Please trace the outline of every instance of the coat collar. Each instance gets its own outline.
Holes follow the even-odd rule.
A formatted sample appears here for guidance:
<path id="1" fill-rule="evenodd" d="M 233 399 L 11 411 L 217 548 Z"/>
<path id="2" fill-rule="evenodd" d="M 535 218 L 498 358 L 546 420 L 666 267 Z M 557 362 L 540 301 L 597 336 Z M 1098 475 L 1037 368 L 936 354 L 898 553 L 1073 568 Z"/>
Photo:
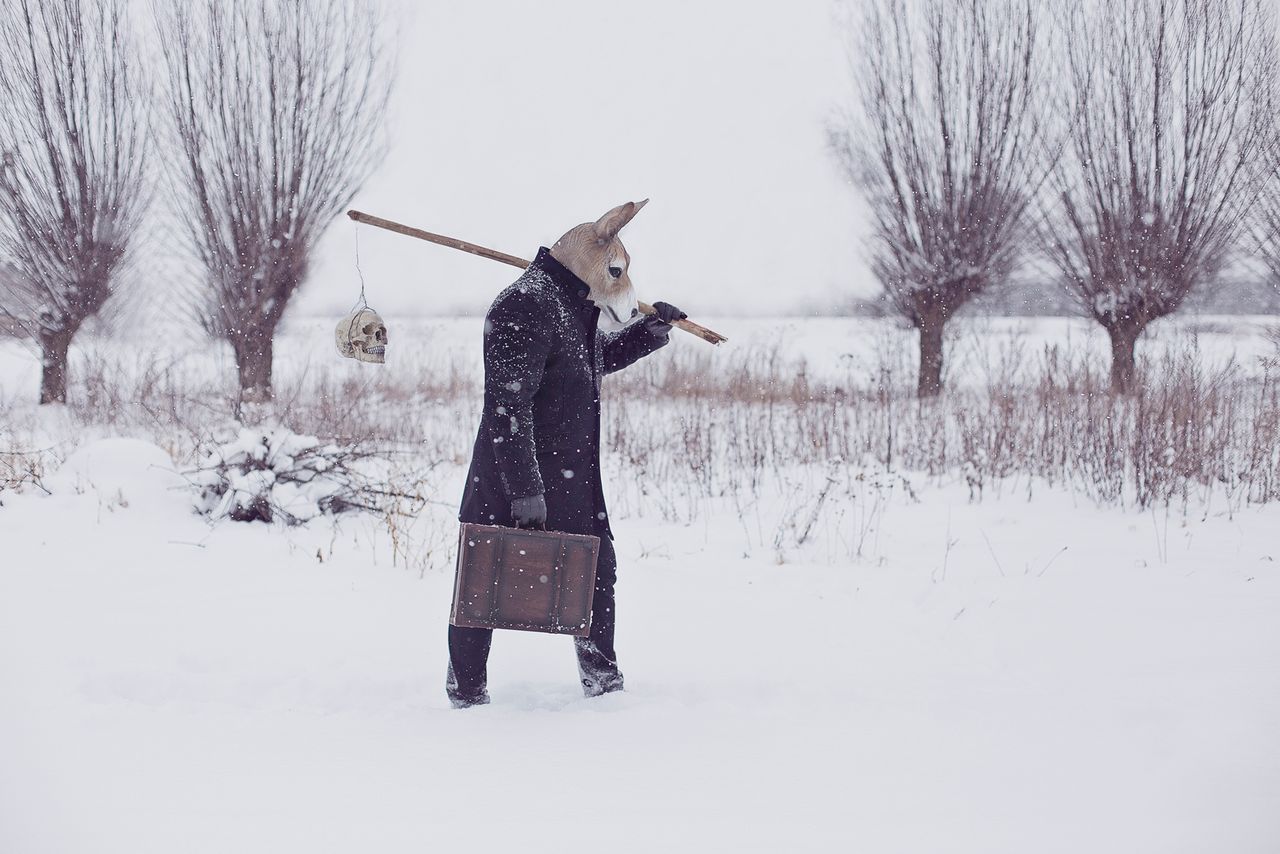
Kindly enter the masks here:
<path id="1" fill-rule="evenodd" d="M 532 266 L 537 268 L 545 274 L 566 294 L 581 302 L 585 303 L 587 308 L 595 308 L 594 303 L 590 302 L 589 297 L 590 291 L 589 287 L 566 267 L 553 257 L 548 247 L 540 247 Z"/>

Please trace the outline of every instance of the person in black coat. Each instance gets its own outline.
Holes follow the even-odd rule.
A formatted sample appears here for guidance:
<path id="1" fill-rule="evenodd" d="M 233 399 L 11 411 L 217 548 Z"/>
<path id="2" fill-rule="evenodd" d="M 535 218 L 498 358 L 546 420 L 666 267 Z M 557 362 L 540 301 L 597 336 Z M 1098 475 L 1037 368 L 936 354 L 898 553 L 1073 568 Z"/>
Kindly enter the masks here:
<path id="1" fill-rule="evenodd" d="M 550 250 L 541 247 L 534 262 L 517 281 L 499 295 L 487 313 L 484 328 L 484 404 L 459 515 L 462 522 L 518 527 L 535 526 L 568 533 L 597 535 L 601 539 L 590 637 L 574 639 L 583 688 L 588 697 L 623 689 L 614 646 L 616 561 L 600 473 L 600 385 L 602 376 L 624 368 L 667 344 L 672 322 L 686 315 L 667 303 L 656 303 L 657 314 L 622 325 L 627 303 L 616 291 L 588 284 L 593 256 L 601 256 L 609 279 L 631 291 L 625 268 L 628 259 L 615 234 L 641 205 L 627 204 L 598 221 L 575 228 Z M 486 670 L 492 630 L 449 626 L 448 696 L 456 708 L 488 703 Z M 593 229 L 584 251 L 575 250 L 570 237 L 582 229 Z M 600 330 L 602 304 L 613 330 Z M 582 278 L 556 257 L 557 253 L 584 272 Z"/>

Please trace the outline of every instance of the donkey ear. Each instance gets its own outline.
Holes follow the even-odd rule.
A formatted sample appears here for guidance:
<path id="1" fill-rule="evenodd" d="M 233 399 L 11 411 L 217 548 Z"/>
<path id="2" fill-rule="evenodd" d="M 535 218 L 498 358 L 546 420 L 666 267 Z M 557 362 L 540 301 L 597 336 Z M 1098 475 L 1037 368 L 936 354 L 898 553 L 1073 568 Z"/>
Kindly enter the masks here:
<path id="1" fill-rule="evenodd" d="M 638 202 L 627 202 L 609 211 L 595 223 L 594 228 L 597 238 L 608 241 L 613 240 L 624 226 L 628 224 L 638 211 L 647 204 L 648 198 Z"/>

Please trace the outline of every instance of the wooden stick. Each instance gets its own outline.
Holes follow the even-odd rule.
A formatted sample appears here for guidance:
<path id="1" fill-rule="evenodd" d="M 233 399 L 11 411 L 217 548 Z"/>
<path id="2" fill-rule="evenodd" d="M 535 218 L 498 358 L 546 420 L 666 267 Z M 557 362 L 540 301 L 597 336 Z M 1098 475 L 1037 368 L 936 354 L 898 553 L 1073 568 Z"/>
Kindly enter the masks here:
<path id="1" fill-rule="evenodd" d="M 437 234 L 351 209 L 347 214 L 349 218 L 355 221 L 458 250 L 524 269 L 531 264 L 527 260 L 455 238 Z M 688 319 L 674 321 L 673 325 L 712 344 L 719 344 L 729 339 Z M 638 307 L 642 314 L 651 315 L 657 313 L 652 306 L 638 301 Z"/>
<path id="2" fill-rule="evenodd" d="M 351 209 L 347 214 L 352 220 L 423 240 L 463 251 L 523 269 L 528 267 L 531 263 L 523 259 L 454 238 L 440 235 Z"/>

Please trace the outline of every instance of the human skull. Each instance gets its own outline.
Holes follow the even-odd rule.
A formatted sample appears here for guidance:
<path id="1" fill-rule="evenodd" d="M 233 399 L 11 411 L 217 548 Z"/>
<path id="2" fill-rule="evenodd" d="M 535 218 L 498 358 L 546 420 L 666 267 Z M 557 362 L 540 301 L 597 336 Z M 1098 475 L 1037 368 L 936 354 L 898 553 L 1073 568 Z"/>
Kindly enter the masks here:
<path id="1" fill-rule="evenodd" d="M 386 346 L 388 341 L 387 329 L 381 317 L 372 309 L 365 307 L 354 312 L 338 323 L 335 333 L 337 349 L 342 356 L 372 363 L 384 363 Z"/>

